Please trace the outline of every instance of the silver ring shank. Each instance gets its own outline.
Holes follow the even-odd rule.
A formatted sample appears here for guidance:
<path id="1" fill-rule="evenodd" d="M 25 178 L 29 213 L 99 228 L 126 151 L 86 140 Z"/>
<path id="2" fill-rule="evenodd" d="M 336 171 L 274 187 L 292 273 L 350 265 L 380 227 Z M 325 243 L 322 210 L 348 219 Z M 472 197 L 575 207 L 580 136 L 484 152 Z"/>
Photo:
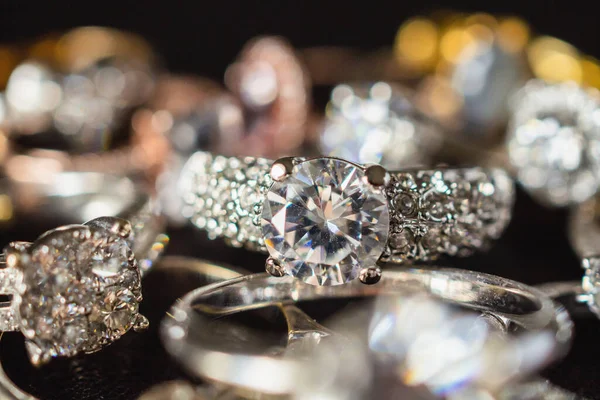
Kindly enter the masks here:
<path id="1" fill-rule="evenodd" d="M 256 349 L 247 349 L 243 352 L 216 331 L 211 330 L 211 321 L 225 315 L 268 306 L 286 304 L 309 300 L 402 294 L 424 291 L 451 303 L 474 310 L 489 313 L 506 321 L 510 328 L 547 331 L 556 340 L 553 357 L 566 353 L 572 334 L 572 323 L 563 308 L 536 289 L 516 282 L 485 274 L 453 269 L 399 269 L 389 268 L 377 285 L 368 286 L 355 282 L 340 286 L 319 286 L 307 285 L 290 277 L 275 278 L 265 274 L 250 275 L 200 288 L 190 293 L 174 306 L 160 328 L 166 349 L 190 371 L 198 376 L 233 385 L 239 385 L 258 390 L 268 390 L 282 394 L 294 386 L 294 377 L 298 376 L 300 364 L 290 359 L 257 355 Z M 263 380 L 265 376 L 269 377 L 268 383 Z"/>
<path id="2" fill-rule="evenodd" d="M 475 168 L 444 168 L 428 170 L 411 170 L 390 172 L 392 180 L 385 190 L 391 215 L 388 245 L 381 260 L 401 263 L 409 260 L 422 261 L 434 259 L 443 254 L 464 256 L 487 246 L 492 239 L 498 238 L 509 222 L 514 198 L 513 182 L 504 171 L 496 169 Z M 197 227 L 206 231 L 211 239 L 222 237 L 231 245 L 266 252 L 260 226 L 262 204 L 272 181 L 269 175 L 271 159 L 247 157 L 243 158 L 215 156 L 207 152 L 197 152 L 191 156 L 182 171 L 178 191 L 185 205 L 182 213 Z M 408 200 L 415 207 L 403 208 L 403 202 Z"/>

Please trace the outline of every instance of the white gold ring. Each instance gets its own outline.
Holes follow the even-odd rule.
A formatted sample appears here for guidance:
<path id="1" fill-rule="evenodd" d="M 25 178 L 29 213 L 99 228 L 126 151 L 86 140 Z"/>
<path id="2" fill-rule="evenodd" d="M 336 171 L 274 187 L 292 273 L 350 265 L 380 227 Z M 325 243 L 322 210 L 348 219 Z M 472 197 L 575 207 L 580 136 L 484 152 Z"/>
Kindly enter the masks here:
<path id="1" fill-rule="evenodd" d="M 209 238 L 223 237 L 232 245 L 270 253 L 265 269 L 275 276 L 291 275 L 314 285 L 338 285 L 358 278 L 364 283 L 376 283 L 382 274 L 377 261 L 400 263 L 433 260 L 442 255 L 470 255 L 500 236 L 510 219 L 514 197 L 513 183 L 503 170 L 476 168 L 445 168 L 389 172 L 379 165 L 359 165 L 341 159 L 326 157 L 312 159 L 286 158 L 273 162 L 264 158 L 214 156 L 206 152 L 194 153 L 183 168 L 179 185 L 180 195 L 185 204 L 183 214 L 198 227 L 208 232 Z"/>

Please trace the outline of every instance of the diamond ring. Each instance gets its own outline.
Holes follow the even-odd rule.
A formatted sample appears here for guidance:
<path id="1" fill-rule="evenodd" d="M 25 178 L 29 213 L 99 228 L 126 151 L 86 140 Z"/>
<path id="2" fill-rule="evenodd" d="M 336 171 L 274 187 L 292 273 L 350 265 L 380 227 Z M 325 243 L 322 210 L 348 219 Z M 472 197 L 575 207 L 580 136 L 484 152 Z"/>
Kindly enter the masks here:
<path id="1" fill-rule="evenodd" d="M 265 337 L 263 332 L 258 336 L 229 320 L 228 315 L 274 306 L 283 307 L 306 301 L 377 296 L 429 294 L 452 304 L 486 314 L 499 324 L 502 331 L 513 332 L 521 329 L 541 333 L 544 351 L 543 357 L 538 346 L 522 346 L 533 350 L 532 358 L 515 357 L 511 361 L 521 363 L 524 359 L 531 363 L 495 371 L 500 375 L 513 371 L 520 371 L 547 363 L 565 354 L 572 336 L 572 322 L 562 306 L 555 303 L 539 290 L 517 282 L 482 273 L 455 269 L 430 268 L 424 269 L 391 267 L 386 272 L 377 286 L 365 286 L 356 281 L 342 286 L 320 287 L 306 284 L 290 277 L 276 278 L 264 273 L 244 276 L 199 288 L 187 294 L 174 305 L 161 324 L 161 337 L 166 349 L 189 371 L 199 377 L 246 389 L 275 394 L 291 393 L 299 383 L 299 377 L 305 376 L 307 368 L 315 368 L 316 358 L 288 352 L 293 341 L 300 338 L 306 343 L 316 338 L 317 351 L 329 341 L 338 342 L 347 339 L 344 329 L 338 334 L 323 327 L 307 316 L 285 314 L 288 324 L 288 345 L 286 349 L 265 347 Z M 375 346 L 385 333 L 381 330 L 368 341 Z M 518 336 L 504 336 L 503 344 L 520 342 Z M 394 318 L 389 318 L 381 323 L 382 330 L 396 323 Z M 521 343 L 531 343 L 531 336 L 525 334 Z M 360 318 L 358 313 L 353 313 L 353 318 Z M 414 320 L 404 326 L 413 326 Z M 308 367 L 303 360 L 312 363 Z"/>
<path id="2" fill-rule="evenodd" d="M 556 206 L 563 206 L 584 201 L 594 195 L 600 187 L 600 100 L 600 94 L 595 90 L 587 90 L 573 83 L 549 84 L 534 80 L 525 85 L 514 97 L 512 116 L 509 126 L 507 145 L 509 160 L 520 183 L 535 197 L 544 203 Z"/>
<path id="3" fill-rule="evenodd" d="M 498 238 L 509 221 L 514 194 L 512 181 L 503 171 L 495 169 L 469 168 L 446 168 L 389 172 L 378 165 L 362 166 L 341 159 L 326 157 L 312 159 L 286 158 L 273 162 L 262 158 L 230 158 L 197 151 L 183 167 L 179 184 L 180 194 L 185 204 L 183 212 L 196 226 L 207 231 L 210 239 L 222 237 L 234 246 L 269 252 L 266 268 L 274 276 L 290 275 L 314 285 L 338 285 L 358 278 L 364 283 L 376 283 L 382 274 L 377 261 L 403 262 L 432 260 L 443 254 L 464 256 L 484 247 L 493 239 Z"/>
<path id="4" fill-rule="evenodd" d="M 600 112 L 600 94 L 597 89 L 584 88 L 572 82 L 556 83 L 552 84 L 532 79 L 514 93 L 511 99 L 506 136 L 501 144 L 484 148 L 465 141 L 449 140 L 445 143 L 445 148 L 451 157 L 469 161 L 481 165 L 501 167 L 510 172 L 524 189 L 539 202 L 547 206 L 562 207 L 583 202 L 600 190 L 600 120 L 597 116 Z"/>
<path id="5" fill-rule="evenodd" d="M 27 352 L 32 363 L 36 365 L 47 363 L 53 357 L 95 352 L 119 338 L 131 329 L 140 330 L 147 328 L 148 320 L 137 311 L 142 298 L 140 278 L 151 266 L 166 244 L 166 236 L 159 234 L 163 227 L 150 197 L 134 192 L 131 197 L 116 189 L 126 188 L 135 189 L 129 180 L 120 177 L 84 174 L 81 181 L 71 179 L 73 172 L 60 176 L 61 190 L 66 191 L 61 201 L 84 205 L 88 210 L 83 215 L 115 208 L 116 202 L 132 200 L 121 206 L 119 217 L 97 217 L 81 225 L 67 225 L 45 232 L 33 242 L 11 242 L 2 255 L 0 263 L 0 293 L 9 296 L 11 300 L 0 305 L 0 331 L 21 331 L 26 338 Z M 111 187 L 113 191 L 112 203 L 105 195 Z M 82 187 L 74 187 L 74 182 L 85 183 Z M 105 191 L 94 187 L 101 184 Z M 80 204 L 77 196 L 84 196 Z"/>

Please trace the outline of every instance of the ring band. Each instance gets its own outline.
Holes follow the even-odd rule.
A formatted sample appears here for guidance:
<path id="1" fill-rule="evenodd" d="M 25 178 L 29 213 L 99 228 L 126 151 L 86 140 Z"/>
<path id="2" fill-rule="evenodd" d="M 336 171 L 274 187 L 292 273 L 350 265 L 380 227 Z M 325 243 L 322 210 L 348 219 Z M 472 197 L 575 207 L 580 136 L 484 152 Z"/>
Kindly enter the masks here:
<path id="1" fill-rule="evenodd" d="M 314 159 L 288 158 L 273 162 L 263 158 L 242 158 L 214 156 L 206 152 L 197 152 L 191 156 L 182 170 L 179 185 L 180 195 L 186 205 L 182 213 L 199 228 L 206 230 L 211 240 L 222 236 L 230 245 L 271 253 L 267 265 L 275 275 L 293 275 L 313 284 L 325 285 L 340 284 L 359 277 L 366 283 L 375 283 L 378 273 L 373 266 L 378 260 L 399 263 L 431 260 L 445 254 L 464 256 L 486 247 L 491 240 L 499 237 L 509 221 L 514 197 L 513 183 L 503 171 L 495 169 L 469 168 L 446 168 L 389 172 L 377 165 L 363 166 L 328 157 Z"/>
<path id="2" fill-rule="evenodd" d="M 569 226 L 569 238 L 572 246 L 578 256 L 581 260 L 581 265 L 584 270 L 584 275 L 577 291 L 575 288 L 569 289 L 568 284 L 562 286 L 556 289 L 565 294 L 575 294 L 580 301 L 587 304 L 592 312 L 600 318 L 600 299 L 598 295 L 600 291 L 600 230 L 598 202 L 598 197 L 595 196 L 576 207 L 570 215 Z"/>
<path id="3" fill-rule="evenodd" d="M 481 312 L 488 312 L 499 317 L 508 323 L 509 329 L 513 325 L 528 330 L 542 330 L 550 332 L 555 341 L 554 357 L 566 351 L 571 337 L 572 323 L 563 308 L 559 306 L 538 290 L 517 282 L 481 273 L 452 269 L 393 269 L 387 271 L 378 285 L 365 286 L 355 282 L 347 285 L 334 287 L 321 287 L 304 284 L 288 277 L 276 279 L 265 274 L 250 275 L 196 289 L 185 296 L 175 304 L 161 326 L 161 335 L 166 349 L 190 371 L 195 375 L 231 385 L 275 393 L 286 393 L 293 389 L 295 376 L 300 373 L 301 364 L 290 359 L 256 355 L 251 349 L 244 353 L 239 353 L 235 344 L 223 339 L 222 332 L 218 338 L 212 336 L 210 326 L 211 318 L 221 318 L 225 315 L 264 307 L 312 300 L 384 295 L 403 293 L 426 292 L 451 303 Z"/>
<path id="4" fill-rule="evenodd" d="M 55 177 L 54 185 L 55 195 L 48 197 L 60 206 L 80 209 L 77 215 L 95 218 L 82 225 L 68 225 L 46 232 L 32 243 L 13 242 L 5 249 L 0 266 L 0 293 L 11 296 L 11 301 L 0 305 L 0 331 L 20 330 L 26 336 L 28 353 L 32 363 L 38 365 L 48 362 L 52 357 L 94 352 L 111 343 L 132 328 L 138 330 L 147 328 L 148 320 L 137 311 L 142 297 L 140 280 L 163 250 L 168 238 L 160 233 L 164 227 L 152 197 L 141 193 L 129 179 L 107 175 L 66 173 Z M 118 210 L 117 217 L 98 216 L 108 210 Z"/>

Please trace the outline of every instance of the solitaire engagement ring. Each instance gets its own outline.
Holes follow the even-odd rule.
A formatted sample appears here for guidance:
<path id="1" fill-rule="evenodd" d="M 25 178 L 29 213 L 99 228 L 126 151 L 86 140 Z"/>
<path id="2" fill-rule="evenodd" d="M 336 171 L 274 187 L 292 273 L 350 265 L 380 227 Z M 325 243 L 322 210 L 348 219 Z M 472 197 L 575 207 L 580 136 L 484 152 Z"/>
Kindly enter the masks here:
<path id="1" fill-rule="evenodd" d="M 21 331 L 25 337 L 28 355 L 33 365 L 41 365 L 58 356 L 73 356 L 80 353 L 92 353 L 115 341 L 132 328 L 137 331 L 147 328 L 148 320 L 137 311 L 142 298 L 141 278 L 164 248 L 167 238 L 160 233 L 163 227 L 151 197 L 140 193 L 129 179 L 114 176 L 91 173 L 65 173 L 58 175 L 52 187 L 61 194 L 59 203 L 85 209 L 79 215 L 90 216 L 110 210 L 116 210 L 119 217 L 97 217 L 83 224 L 62 226 L 44 233 L 33 242 L 13 242 L 8 245 L 0 259 L 0 294 L 7 295 L 11 300 L 0 304 L 0 331 Z"/>
<path id="2" fill-rule="evenodd" d="M 343 284 L 358 278 L 364 283 L 375 283 L 382 277 L 378 261 L 402 263 L 409 261 L 428 261 L 445 254 L 464 256 L 486 247 L 492 239 L 498 238 L 510 220 L 514 194 L 513 183 L 506 173 L 498 169 L 468 168 L 442 168 L 423 170 L 388 171 L 379 165 L 360 165 L 337 158 L 325 157 L 310 159 L 294 157 L 280 159 L 274 162 L 263 158 L 215 156 L 206 152 L 195 152 L 183 167 L 179 183 L 180 195 L 184 203 L 183 214 L 198 227 L 208 232 L 209 238 L 223 237 L 234 246 L 269 252 L 265 269 L 274 276 L 290 275 L 314 285 L 334 285 Z"/>

